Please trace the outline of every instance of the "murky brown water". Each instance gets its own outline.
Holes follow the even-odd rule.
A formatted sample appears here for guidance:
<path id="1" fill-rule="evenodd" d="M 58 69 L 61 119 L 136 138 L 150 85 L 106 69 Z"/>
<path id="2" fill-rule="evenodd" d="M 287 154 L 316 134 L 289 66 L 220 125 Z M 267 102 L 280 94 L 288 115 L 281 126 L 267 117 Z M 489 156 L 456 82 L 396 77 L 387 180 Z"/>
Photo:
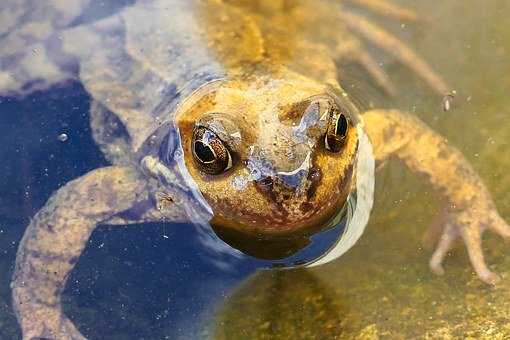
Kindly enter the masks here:
<path id="1" fill-rule="evenodd" d="M 354 338 L 365 339 L 450 338 L 505 339 L 510 337 L 510 262 L 508 245 L 489 233 L 485 234 L 484 247 L 490 267 L 504 277 L 496 288 L 487 287 L 474 276 L 463 246 L 459 245 L 446 261 L 444 277 L 437 277 L 430 272 L 427 265 L 431 252 L 421 246 L 422 234 L 440 208 L 435 194 L 399 164 L 392 163 L 377 174 L 375 207 L 367 230 L 358 244 L 344 256 L 335 262 L 313 270 L 277 273 L 261 272 L 240 285 L 219 310 L 215 332 L 217 339 L 307 339 Z M 374 19 L 407 42 L 435 67 L 458 93 L 452 111 L 442 112 L 439 99 L 407 70 L 398 64 L 390 63 L 388 69 L 397 85 L 399 94 L 395 100 L 375 98 L 377 104 L 412 111 L 445 136 L 464 153 L 487 184 L 503 218 L 510 221 L 510 144 L 510 27 L 508 23 L 510 3 L 502 0 L 433 2 L 422 0 L 398 2 L 414 9 L 428 19 L 427 23 L 401 25 L 382 20 Z"/>

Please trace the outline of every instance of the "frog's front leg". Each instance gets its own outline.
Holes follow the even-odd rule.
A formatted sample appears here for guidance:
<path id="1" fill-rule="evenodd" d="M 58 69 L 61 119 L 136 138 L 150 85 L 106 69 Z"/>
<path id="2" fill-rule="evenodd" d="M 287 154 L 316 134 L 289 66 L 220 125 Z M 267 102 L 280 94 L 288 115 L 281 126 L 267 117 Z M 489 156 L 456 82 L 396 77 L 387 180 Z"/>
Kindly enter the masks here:
<path id="1" fill-rule="evenodd" d="M 12 284 L 13 306 L 22 328 L 24 339 L 85 339 L 62 313 L 60 304 L 62 292 L 68 276 L 83 250 L 89 237 L 96 226 L 119 213 L 128 209 L 146 194 L 146 182 L 134 168 L 113 166 L 95 170 L 67 184 L 55 193 L 35 216 L 28 227 L 18 249 L 15 272 Z"/>
<path id="2" fill-rule="evenodd" d="M 487 283 L 492 284 L 496 283 L 499 277 L 489 270 L 484 260 L 481 244 L 481 236 L 486 229 L 490 229 L 505 238 L 510 238 L 510 228 L 504 220 L 499 216 L 490 194 L 482 181 L 459 151 L 448 143 L 443 137 L 433 131 L 417 118 L 409 114 L 397 111 L 375 110 L 367 112 L 364 116 L 367 132 L 374 145 L 374 150 L 377 160 L 383 160 L 393 155 L 400 159 L 414 172 L 423 174 L 434 188 L 438 190 L 448 203 L 445 221 L 440 238 L 430 262 L 431 269 L 438 274 L 443 274 L 442 263 L 447 253 L 459 237 L 463 240 L 467 248 L 470 260 L 479 278 Z"/>

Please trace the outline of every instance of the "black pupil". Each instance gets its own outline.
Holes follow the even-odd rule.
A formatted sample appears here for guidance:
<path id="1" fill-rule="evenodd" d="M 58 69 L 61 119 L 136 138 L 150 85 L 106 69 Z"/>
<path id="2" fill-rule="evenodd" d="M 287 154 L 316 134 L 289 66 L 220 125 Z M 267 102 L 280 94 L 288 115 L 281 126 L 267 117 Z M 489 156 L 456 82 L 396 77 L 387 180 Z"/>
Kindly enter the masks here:
<path id="1" fill-rule="evenodd" d="M 341 114 L 338 119 L 336 127 L 336 132 L 335 130 L 336 135 L 345 136 L 347 132 L 347 127 L 348 125 L 346 117 L 342 114 Z"/>
<path id="2" fill-rule="evenodd" d="M 200 141 L 195 141 L 194 147 L 195 149 L 195 153 L 200 160 L 205 163 L 214 161 L 215 160 L 215 156 L 210 147 L 202 142 Z"/>

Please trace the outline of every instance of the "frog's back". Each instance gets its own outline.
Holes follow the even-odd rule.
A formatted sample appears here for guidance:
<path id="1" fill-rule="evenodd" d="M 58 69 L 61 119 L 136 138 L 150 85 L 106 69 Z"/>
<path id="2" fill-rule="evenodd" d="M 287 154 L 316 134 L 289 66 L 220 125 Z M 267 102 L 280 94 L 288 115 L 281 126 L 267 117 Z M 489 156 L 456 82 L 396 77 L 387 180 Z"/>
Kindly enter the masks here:
<path id="1" fill-rule="evenodd" d="M 38 44 L 48 49 L 57 46 L 58 55 L 47 55 L 48 67 L 54 74 L 39 86 L 45 87 L 68 78 L 76 78 L 80 80 L 95 102 L 92 106 L 92 121 L 95 138 L 111 160 L 125 161 L 124 156 L 134 152 L 165 122 L 173 119 L 171 114 L 182 100 L 199 87 L 214 80 L 242 73 L 244 65 L 257 63 L 264 59 L 273 63 L 287 63 L 288 51 L 307 51 L 301 56 L 291 55 L 292 61 L 307 61 L 301 70 L 315 70 L 317 65 L 325 65 L 324 60 L 309 62 L 311 56 L 321 55 L 311 47 L 298 43 L 287 34 L 281 36 L 282 30 L 270 29 L 269 21 L 256 7 L 248 6 L 241 1 L 234 2 L 163 0 L 142 0 L 100 20 L 74 26 L 72 23 L 80 22 L 80 15 L 89 4 L 87 0 L 77 0 L 64 5 L 57 1 L 48 3 L 43 11 L 33 14 L 29 21 L 35 21 L 52 10 L 58 19 L 66 12 L 69 18 L 62 25 L 53 27 L 46 36 L 41 36 Z M 15 76 L 40 77 L 28 74 L 22 67 L 14 67 Z M 283 11 L 276 11 L 275 18 L 285 19 L 287 29 L 293 18 L 282 16 Z M 106 123 L 115 125 L 122 124 L 122 129 L 93 126 Z M 281 38 L 285 38 L 284 46 L 279 46 L 276 41 L 284 42 Z M 2 31 L 9 31 L 6 23 Z M 0 55 L 0 62 L 7 60 Z M 24 79 L 25 85 L 31 81 Z M 277 8 L 285 9 L 283 5 Z"/>

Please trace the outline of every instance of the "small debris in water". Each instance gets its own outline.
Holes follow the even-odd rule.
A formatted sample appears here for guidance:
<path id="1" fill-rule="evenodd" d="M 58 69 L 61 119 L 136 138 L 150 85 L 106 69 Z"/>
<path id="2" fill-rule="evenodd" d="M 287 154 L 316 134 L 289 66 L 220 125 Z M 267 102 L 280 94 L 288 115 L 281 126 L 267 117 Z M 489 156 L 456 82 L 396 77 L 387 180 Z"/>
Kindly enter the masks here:
<path id="1" fill-rule="evenodd" d="M 443 109 L 445 112 L 450 110 L 452 105 L 453 99 L 456 94 L 456 91 L 454 90 L 444 96 L 443 99 Z"/>
<path id="2" fill-rule="evenodd" d="M 65 133 L 63 133 L 59 135 L 58 138 L 59 141 L 64 142 L 68 140 L 68 135 Z"/>
<path id="3" fill-rule="evenodd" d="M 156 206 L 158 210 L 159 211 L 163 213 L 171 208 L 174 202 L 173 198 L 168 194 L 163 192 L 158 192 L 157 195 L 157 202 Z"/>

